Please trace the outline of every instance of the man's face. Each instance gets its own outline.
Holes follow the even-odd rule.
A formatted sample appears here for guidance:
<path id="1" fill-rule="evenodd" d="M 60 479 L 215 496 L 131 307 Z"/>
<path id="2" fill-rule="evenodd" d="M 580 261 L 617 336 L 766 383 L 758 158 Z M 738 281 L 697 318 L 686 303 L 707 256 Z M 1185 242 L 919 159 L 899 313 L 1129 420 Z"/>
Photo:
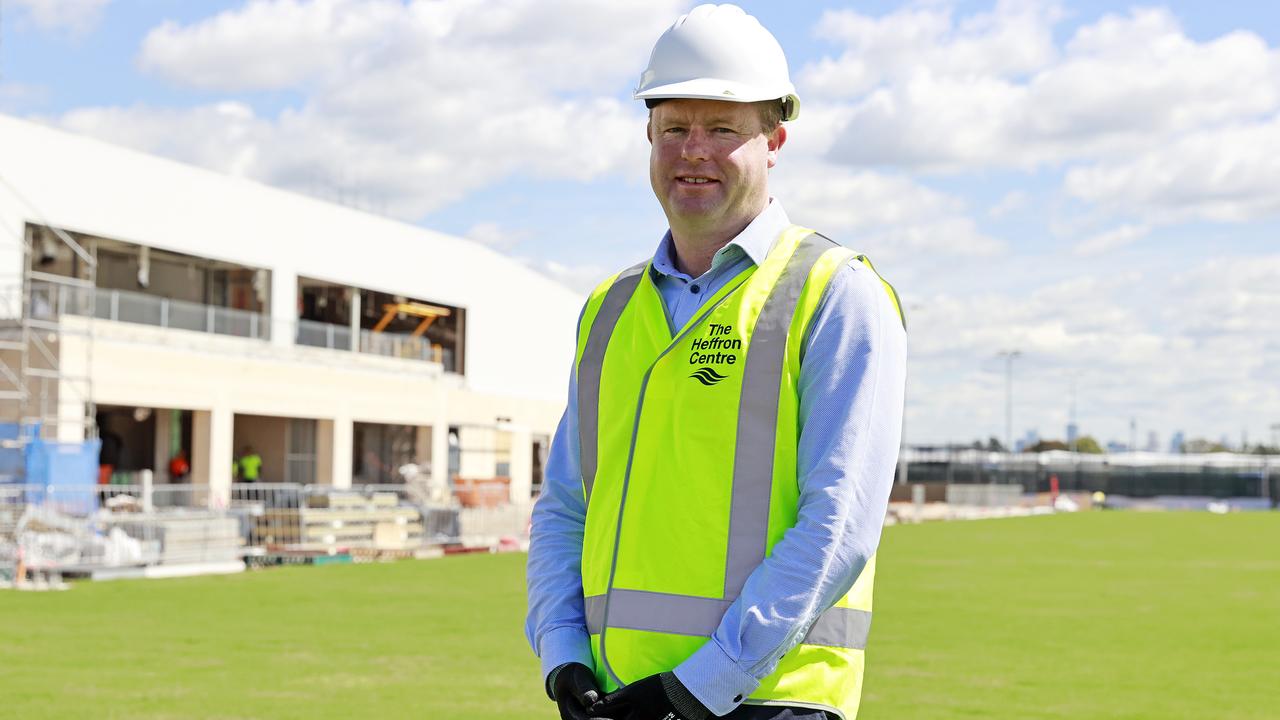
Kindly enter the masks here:
<path id="1" fill-rule="evenodd" d="M 768 134 L 763 133 L 759 109 L 755 104 L 699 99 L 674 99 L 665 101 L 652 110 L 648 130 L 651 146 L 650 173 L 652 187 L 672 226 L 695 232 L 738 232 L 765 207 L 768 196 L 767 181 L 768 171 L 776 162 L 778 150 L 785 141 L 785 130 L 780 126 Z"/>

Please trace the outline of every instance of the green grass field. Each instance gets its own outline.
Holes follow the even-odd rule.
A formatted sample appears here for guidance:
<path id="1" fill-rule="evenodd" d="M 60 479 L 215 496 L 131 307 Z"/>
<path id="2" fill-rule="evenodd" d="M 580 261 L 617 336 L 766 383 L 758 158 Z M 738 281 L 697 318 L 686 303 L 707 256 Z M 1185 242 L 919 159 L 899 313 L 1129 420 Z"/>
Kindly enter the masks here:
<path id="1" fill-rule="evenodd" d="M 882 545 L 862 719 L 1037 718 L 1273 719 L 1280 717 L 1280 513 L 1231 515 L 1096 513 L 888 528 Z M 541 690 L 536 663 L 523 640 L 523 554 L 372 565 L 277 569 L 227 577 L 79 584 L 65 593 L 0 593 L 0 718 L 556 718 Z"/>

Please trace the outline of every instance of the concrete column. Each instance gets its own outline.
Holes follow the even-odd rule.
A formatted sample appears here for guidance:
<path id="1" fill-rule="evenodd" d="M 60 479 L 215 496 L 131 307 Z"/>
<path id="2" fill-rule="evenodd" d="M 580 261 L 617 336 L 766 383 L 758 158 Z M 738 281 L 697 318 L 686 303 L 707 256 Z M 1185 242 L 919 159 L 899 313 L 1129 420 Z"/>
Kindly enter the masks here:
<path id="1" fill-rule="evenodd" d="M 441 488 L 452 488 L 452 479 L 449 475 L 448 423 L 444 420 L 438 420 L 436 424 L 431 427 L 431 456 L 432 460 L 431 471 L 432 484 Z"/>
<path id="2" fill-rule="evenodd" d="M 277 346 L 294 346 L 296 337 L 296 322 L 298 318 L 298 283 L 296 273 L 289 269 L 277 269 L 272 271 L 270 312 L 272 320 L 271 343 Z"/>
<path id="3" fill-rule="evenodd" d="M 434 447 L 434 434 L 432 426 L 418 426 L 416 430 L 415 445 L 415 455 L 414 462 L 419 466 L 419 481 L 423 482 L 433 476 L 435 464 Z"/>
<path id="4" fill-rule="evenodd" d="M 211 508 L 223 508 L 229 505 L 232 479 L 234 414 L 227 407 L 215 407 L 212 411 L 198 410 L 193 413 L 192 483 L 208 486 L 209 495 L 208 502 Z"/>
<path id="5" fill-rule="evenodd" d="M 70 393 L 61 390 L 57 402 L 57 424 L 55 436 L 58 442 L 83 442 L 86 438 L 86 408 L 82 393 Z M 70 382 L 64 381 L 59 384 L 68 387 Z"/>
<path id="6" fill-rule="evenodd" d="M 168 473 L 171 437 L 170 429 L 172 409 L 154 409 L 153 414 L 155 425 L 154 453 L 153 458 L 154 477 L 157 482 L 164 483 L 173 482 Z"/>
<path id="7" fill-rule="evenodd" d="M 333 485 L 333 449 L 334 421 L 330 419 L 318 419 L 316 426 L 316 484 Z"/>
<path id="8" fill-rule="evenodd" d="M 351 294 L 350 311 L 350 321 L 351 343 L 350 349 L 354 352 L 360 352 L 361 309 L 361 297 L 359 288 L 352 287 L 347 290 Z"/>
<path id="9" fill-rule="evenodd" d="M 532 489 L 532 433 L 528 427 L 520 426 L 509 426 L 511 451 L 510 474 L 510 501 L 517 504 L 527 504 L 530 500 Z"/>
<path id="10" fill-rule="evenodd" d="M 332 429 L 330 445 L 331 483 L 336 488 L 350 488 L 352 484 L 353 438 L 353 420 L 349 417 L 339 417 L 331 421 Z"/>
<path id="11" fill-rule="evenodd" d="M 459 428 L 458 439 L 461 450 L 459 461 L 459 475 L 468 478 L 492 478 L 498 474 L 496 469 L 498 433 L 502 431 L 490 426 L 463 426 Z"/>

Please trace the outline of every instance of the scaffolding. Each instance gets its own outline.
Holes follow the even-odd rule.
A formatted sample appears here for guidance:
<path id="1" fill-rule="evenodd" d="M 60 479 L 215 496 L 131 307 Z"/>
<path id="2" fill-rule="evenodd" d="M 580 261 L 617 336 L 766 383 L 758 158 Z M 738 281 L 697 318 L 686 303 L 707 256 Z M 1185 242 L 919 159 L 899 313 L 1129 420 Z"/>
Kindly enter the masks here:
<path id="1" fill-rule="evenodd" d="M 19 237 L 0 238 L 0 245 L 21 252 L 21 274 L 4 278 L 0 287 L 0 422 L 8 430 L 0 434 L 0 447 L 20 457 L 30 443 L 36 440 L 80 441 L 97 438 L 96 414 L 90 369 L 93 349 L 93 325 L 97 259 L 67 232 L 51 224 L 13 187 L 0 177 L 0 186 L 9 191 L 39 223 L 25 222 L 17 229 Z M 70 253 L 78 272 L 67 275 L 45 272 L 40 269 L 58 255 Z M 67 355 L 71 346 L 80 349 L 76 358 Z"/>

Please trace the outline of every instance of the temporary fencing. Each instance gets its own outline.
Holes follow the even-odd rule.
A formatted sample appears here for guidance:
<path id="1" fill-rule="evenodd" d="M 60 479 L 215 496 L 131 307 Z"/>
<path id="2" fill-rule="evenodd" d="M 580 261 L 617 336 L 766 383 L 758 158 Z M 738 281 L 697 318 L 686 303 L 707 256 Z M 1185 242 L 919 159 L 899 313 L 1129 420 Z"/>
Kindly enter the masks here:
<path id="1" fill-rule="evenodd" d="M 293 484 L 242 483 L 232 485 L 229 492 L 216 493 L 207 485 L 180 484 L 152 485 L 146 472 L 138 485 L 36 485 L 0 484 L 0 584 L 23 578 L 26 571 L 101 576 L 104 571 L 162 566 L 225 566 L 230 563 L 279 561 L 320 556 L 403 557 L 457 548 L 520 547 L 526 539 L 530 508 L 526 504 L 477 507 L 424 502 L 421 489 L 412 485 L 361 485 L 349 488 Z"/>

